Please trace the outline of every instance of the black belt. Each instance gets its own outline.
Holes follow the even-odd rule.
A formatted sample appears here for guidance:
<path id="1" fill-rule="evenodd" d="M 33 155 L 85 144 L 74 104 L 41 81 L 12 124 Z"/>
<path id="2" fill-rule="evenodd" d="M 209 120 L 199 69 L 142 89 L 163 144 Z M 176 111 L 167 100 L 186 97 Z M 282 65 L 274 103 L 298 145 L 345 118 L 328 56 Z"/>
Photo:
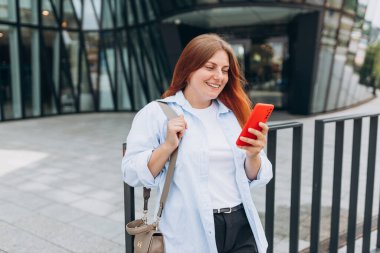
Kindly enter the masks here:
<path id="1" fill-rule="evenodd" d="M 243 204 L 240 204 L 234 207 L 223 208 L 217 209 L 213 209 L 213 213 L 230 213 L 238 210 L 243 208 Z"/>

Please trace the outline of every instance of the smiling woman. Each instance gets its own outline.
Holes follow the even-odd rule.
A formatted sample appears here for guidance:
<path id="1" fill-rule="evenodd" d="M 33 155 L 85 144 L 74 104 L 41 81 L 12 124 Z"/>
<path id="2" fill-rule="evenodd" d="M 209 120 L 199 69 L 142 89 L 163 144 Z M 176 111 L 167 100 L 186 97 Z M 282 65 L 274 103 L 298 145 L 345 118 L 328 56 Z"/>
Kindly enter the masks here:
<path id="1" fill-rule="evenodd" d="M 122 166 L 124 181 L 133 186 L 143 185 L 148 188 L 158 187 L 161 195 L 168 170 L 168 160 L 173 151 L 178 148 L 178 157 L 168 196 L 159 226 L 160 231 L 164 234 L 165 253 L 182 252 L 215 253 L 230 252 L 266 252 L 267 242 L 258 214 L 251 197 L 250 187 L 263 186 L 272 178 L 272 167 L 263 150 L 266 143 L 267 125 L 263 124 L 263 130 L 255 132 L 257 140 L 249 139 L 250 145 L 243 149 L 234 144 L 250 112 L 250 102 L 243 89 L 244 79 L 240 71 L 236 57 L 230 45 L 216 34 L 203 34 L 192 39 L 182 52 L 175 67 L 171 84 L 160 101 L 168 104 L 180 116 L 167 120 L 156 102 L 151 102 L 136 115 L 127 139 L 127 151 L 123 159 Z"/>

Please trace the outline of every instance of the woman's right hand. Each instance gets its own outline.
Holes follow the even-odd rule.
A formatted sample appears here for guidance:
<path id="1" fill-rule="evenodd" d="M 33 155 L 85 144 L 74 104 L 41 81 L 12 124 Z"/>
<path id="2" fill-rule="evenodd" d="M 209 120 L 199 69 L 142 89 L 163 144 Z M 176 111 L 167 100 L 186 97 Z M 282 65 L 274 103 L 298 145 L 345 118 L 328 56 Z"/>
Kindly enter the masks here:
<path id="1" fill-rule="evenodd" d="M 168 121 L 167 130 L 167 134 L 165 142 L 165 145 L 173 151 L 174 151 L 174 149 L 178 147 L 180 139 L 181 139 L 184 134 L 186 129 L 187 129 L 187 123 L 185 120 L 184 115 L 181 115 Z"/>

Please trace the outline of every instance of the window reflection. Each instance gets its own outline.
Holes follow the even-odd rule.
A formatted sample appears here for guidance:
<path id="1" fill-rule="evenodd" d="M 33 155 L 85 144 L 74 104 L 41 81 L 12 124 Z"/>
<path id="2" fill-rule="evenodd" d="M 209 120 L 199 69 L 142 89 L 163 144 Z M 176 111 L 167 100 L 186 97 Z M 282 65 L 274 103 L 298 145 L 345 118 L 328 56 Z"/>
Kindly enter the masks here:
<path id="1" fill-rule="evenodd" d="M 249 96 L 256 102 L 266 102 L 275 104 L 276 107 L 284 107 L 284 93 L 286 93 L 288 85 L 288 60 L 287 56 L 288 52 L 288 41 L 287 37 L 272 37 L 267 39 L 262 43 L 253 43 L 248 53 L 249 59 L 246 65 L 246 71 L 245 71 L 248 84 L 247 88 Z"/>
<path id="2" fill-rule="evenodd" d="M 343 9 L 348 12 L 354 14 L 357 6 L 357 1 L 359 0 L 345 0 L 344 4 Z"/>
<path id="3" fill-rule="evenodd" d="M 84 0 L 83 3 L 84 13 L 83 15 L 82 26 L 84 30 L 98 30 L 99 28 L 99 24 L 100 16 L 94 11 L 93 6 L 91 0 Z M 101 1 L 97 1 L 95 2 L 99 2 Z"/>
<path id="4" fill-rule="evenodd" d="M 42 3 L 42 7 L 41 14 L 43 25 L 46 26 L 57 27 L 57 20 L 58 20 L 55 15 L 55 11 L 54 13 L 53 8 L 51 5 L 51 1 L 49 0 L 43 0 Z M 57 10 L 56 8 L 55 10 Z"/>
<path id="5" fill-rule="evenodd" d="M 324 0 L 306 0 L 306 4 L 307 3 L 318 5 L 323 5 L 324 4 Z"/>
<path id="6" fill-rule="evenodd" d="M 0 20 L 4 20 L 14 22 L 16 21 L 16 1 L 2 0 L 0 0 Z"/>
<path id="7" fill-rule="evenodd" d="M 9 53 L 10 52 L 9 45 L 9 26 L 4 25 L 0 25 L 0 99 L 2 114 L 2 118 L 7 119 L 13 119 L 13 109 L 12 98 L 11 81 L 12 83 L 11 76 L 10 56 Z"/>
<path id="8" fill-rule="evenodd" d="M 342 6 L 343 0 L 327 0 L 326 5 L 326 6 L 334 8 L 341 8 Z"/>
<path id="9" fill-rule="evenodd" d="M 74 6 L 71 1 L 72 0 L 65 0 L 63 3 L 63 15 L 64 17 L 62 22 L 61 23 L 62 28 L 78 28 L 79 26 L 77 20 L 76 12 L 75 11 Z"/>
<path id="10" fill-rule="evenodd" d="M 32 24 L 36 25 L 38 21 L 38 9 L 37 11 L 38 5 L 38 1 L 23 0 L 19 0 L 20 8 L 20 21 L 23 23 L 28 24 Z"/>
<path id="11" fill-rule="evenodd" d="M 322 32 L 322 37 L 321 42 L 326 45 L 329 45 L 334 46 L 336 43 L 336 38 L 335 40 L 337 30 L 339 25 L 339 13 L 331 10 L 325 12 L 324 17 L 324 26 Z"/>

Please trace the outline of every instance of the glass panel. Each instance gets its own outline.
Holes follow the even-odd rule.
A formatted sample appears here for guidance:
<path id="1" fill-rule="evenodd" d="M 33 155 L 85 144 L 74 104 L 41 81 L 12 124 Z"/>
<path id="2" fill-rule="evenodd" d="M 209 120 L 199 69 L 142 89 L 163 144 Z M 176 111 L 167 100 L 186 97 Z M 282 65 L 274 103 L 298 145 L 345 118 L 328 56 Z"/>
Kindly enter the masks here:
<path id="1" fill-rule="evenodd" d="M 109 2 L 111 10 L 111 13 L 114 13 L 115 9 L 115 1 L 119 1 L 117 0 L 110 0 Z"/>
<path id="2" fill-rule="evenodd" d="M 322 31 L 322 35 L 321 42 L 322 44 L 327 45 L 334 46 L 336 42 L 336 39 L 335 39 L 338 26 L 339 26 L 339 13 L 334 11 L 328 10 L 326 10 L 324 16 L 324 27 Z"/>
<path id="3" fill-rule="evenodd" d="M 350 13 L 354 14 L 356 10 L 357 0 L 345 0 L 344 3 L 344 7 L 343 5 L 344 10 Z"/>
<path id="4" fill-rule="evenodd" d="M 74 90 L 72 85 L 72 81 L 70 78 L 70 73 L 67 73 L 69 68 L 69 67 L 66 61 L 63 61 L 61 67 L 61 79 L 60 94 L 61 112 L 64 113 L 75 112 L 76 110 L 76 97 L 74 94 Z"/>
<path id="5" fill-rule="evenodd" d="M 85 33 L 85 48 L 87 56 L 88 70 L 86 71 L 89 71 L 90 80 L 88 80 L 89 84 L 87 88 L 90 89 L 90 84 L 92 84 L 93 91 L 96 95 L 98 92 L 98 85 L 97 87 L 98 79 L 98 58 L 99 46 L 98 48 L 99 42 L 99 33 L 97 32 L 89 32 Z M 82 72 L 82 77 L 84 74 L 82 70 Z"/>
<path id="6" fill-rule="evenodd" d="M 351 33 L 349 46 L 348 48 L 349 52 L 355 54 L 355 53 L 358 49 L 360 39 L 362 35 L 361 30 L 357 29 L 354 29 Z"/>
<path id="7" fill-rule="evenodd" d="M 126 34 L 124 30 L 123 32 L 118 35 L 118 41 L 120 41 L 121 42 L 123 54 L 122 55 L 118 54 L 117 55 L 118 64 L 117 81 L 118 86 L 117 90 L 118 102 L 118 109 L 121 110 L 130 110 L 132 109 L 131 105 L 130 96 L 129 92 L 127 88 L 127 82 L 124 73 L 128 73 L 129 69 L 128 68 L 127 51 L 128 53 L 126 46 L 127 45 L 126 38 Z"/>
<path id="8" fill-rule="evenodd" d="M 42 11 L 41 13 L 43 26 L 50 26 L 57 27 L 57 20 L 53 11 L 53 9 L 51 5 L 50 0 L 43 0 L 42 3 Z"/>
<path id="9" fill-rule="evenodd" d="M 82 0 L 70 0 L 73 2 L 74 8 L 76 14 L 79 19 L 82 19 Z"/>
<path id="10" fill-rule="evenodd" d="M 65 0 L 63 3 L 63 15 L 64 17 L 62 22 L 61 25 L 64 28 L 68 27 L 71 28 L 78 28 L 79 26 L 76 18 L 76 14 L 72 4 L 71 1 L 72 0 Z"/>
<path id="11" fill-rule="evenodd" d="M 21 23 L 34 24 L 36 25 L 38 21 L 38 1 L 23 0 L 19 0 L 20 6 L 20 19 Z"/>
<path id="12" fill-rule="evenodd" d="M 312 110 L 313 113 L 322 112 L 324 109 L 324 104 L 326 97 L 326 93 L 328 84 L 328 80 L 331 69 L 331 67 L 333 56 L 333 47 L 327 46 L 322 45 L 320 50 L 319 57 L 319 62 L 316 81 L 314 91 L 313 103 Z"/>
<path id="13" fill-rule="evenodd" d="M 343 76 L 340 90 L 339 91 L 339 97 L 338 101 L 337 108 L 341 108 L 345 106 L 345 102 L 349 94 L 350 82 L 352 74 L 353 71 L 351 66 L 347 66 L 347 64 L 344 68 Z"/>
<path id="14" fill-rule="evenodd" d="M 287 65 L 288 61 L 286 60 L 288 52 L 288 37 L 270 37 L 261 43 L 248 41 L 248 45 L 244 40 L 228 41 L 233 45 L 237 46 L 235 52 L 244 66 L 246 78 L 248 82 L 246 89 L 249 97 L 256 102 L 271 103 L 279 108 L 285 106 L 283 103 L 283 93 L 286 92 L 288 83 L 288 67 Z M 246 55 L 249 57 L 247 59 L 243 60 Z"/>
<path id="15" fill-rule="evenodd" d="M 105 54 L 103 50 L 102 50 L 100 54 L 100 62 L 99 60 L 100 67 L 99 88 L 100 109 L 103 110 L 113 110 L 114 108 L 112 93 L 111 82 L 109 74 L 108 76 L 107 68 L 105 60 Z"/>
<path id="16" fill-rule="evenodd" d="M 343 75 L 344 66 L 346 61 L 346 58 L 347 48 L 341 47 L 337 47 L 336 52 L 334 58 L 334 63 L 330 85 L 330 87 L 327 99 L 327 105 L 326 110 L 329 111 L 335 109 L 337 105 L 337 102 Z"/>
<path id="17" fill-rule="evenodd" d="M 364 18 L 366 13 L 367 3 L 367 1 L 366 0 L 363 2 L 364 1 L 359 1 L 357 8 L 356 15 L 360 18 Z"/>
<path id="18" fill-rule="evenodd" d="M 137 109 L 142 107 L 146 104 L 148 100 L 147 95 L 148 97 L 148 92 L 146 88 L 145 88 L 147 85 L 143 79 L 142 65 L 141 60 L 141 56 L 139 44 L 137 40 L 136 41 L 137 35 L 137 34 L 136 30 L 130 30 L 130 34 L 131 34 L 130 38 L 132 39 L 131 44 L 130 50 L 134 50 L 131 53 L 130 69 L 131 71 L 133 89 L 134 92 L 133 97 L 134 95 L 135 106 Z"/>
<path id="19" fill-rule="evenodd" d="M 59 79 L 59 62 L 60 56 L 59 51 L 59 44 L 58 33 L 54 31 L 43 31 L 43 39 L 42 43 L 43 47 L 41 51 L 41 68 L 44 72 L 44 75 L 41 75 L 42 106 L 43 114 L 46 115 L 56 114 L 57 112 L 58 95 Z"/>
<path id="20" fill-rule="evenodd" d="M 96 15 L 98 18 L 99 19 L 100 19 L 101 13 L 101 11 L 103 8 L 102 2 L 103 3 L 108 1 L 96 0 L 88 0 L 92 2 L 92 3 L 91 7 L 92 5 L 94 12 L 95 10 Z"/>
<path id="21" fill-rule="evenodd" d="M 193 0 L 176 0 L 175 3 L 176 1 L 176 5 L 180 8 L 184 8 L 191 7 L 193 4 Z M 223 2 L 230 2 L 231 0 L 223 0 Z M 240 0 L 235 0 L 236 1 L 242 1 Z M 234 0 L 232 0 L 233 2 Z"/>
<path id="22" fill-rule="evenodd" d="M 14 0 L 0 0 L 0 20 L 4 20 L 14 22 L 16 21 L 16 1 Z"/>
<path id="23" fill-rule="evenodd" d="M 78 33 L 74 32 L 70 32 L 63 30 L 62 33 L 65 49 L 64 53 L 61 58 L 61 75 L 62 79 L 60 89 L 61 87 L 61 108 L 62 112 L 75 112 L 76 108 L 76 98 L 78 95 L 78 86 L 79 78 L 78 80 L 79 68 L 79 38 Z"/>
<path id="24" fill-rule="evenodd" d="M 338 8 L 340 9 L 342 6 L 343 0 L 327 0 L 326 5 L 327 7 Z"/>
<path id="25" fill-rule="evenodd" d="M 10 57 L 11 73 L 12 77 L 11 80 L 12 98 L 13 114 L 13 118 L 22 118 L 21 98 L 22 100 L 21 89 L 21 84 L 20 61 L 20 54 L 18 45 L 19 39 L 19 35 L 16 27 L 11 26 L 9 30 L 9 41 Z"/>
<path id="26" fill-rule="evenodd" d="M 104 1 L 103 4 L 103 8 L 102 25 L 102 29 L 112 29 L 114 27 L 113 22 L 113 16 L 108 1 Z"/>
<path id="27" fill-rule="evenodd" d="M 21 29 L 22 45 L 22 51 L 23 57 L 21 57 L 21 73 L 23 90 L 23 94 L 25 114 L 26 117 L 37 116 L 41 116 L 41 108 L 40 103 L 41 99 L 40 90 L 41 90 L 40 83 L 40 67 L 39 58 L 40 60 L 39 51 L 39 38 L 37 29 L 23 28 Z"/>
<path id="28" fill-rule="evenodd" d="M 210 4 L 217 3 L 220 1 L 216 0 L 196 0 L 198 4 Z"/>
<path id="29" fill-rule="evenodd" d="M 279 0 L 282 2 L 293 2 L 300 3 L 304 0 Z"/>
<path id="30" fill-rule="evenodd" d="M 110 78 L 112 83 L 114 84 L 115 82 L 113 72 L 114 74 L 116 70 L 115 67 L 115 42 L 114 33 L 112 32 L 104 32 L 103 40 L 102 43 L 103 47 L 102 50 L 104 50 L 105 55 L 105 59 L 108 66 L 109 72 L 111 74 Z"/>
<path id="31" fill-rule="evenodd" d="M 156 91 L 153 95 L 153 99 L 160 97 L 160 96 L 163 91 L 163 87 L 161 87 L 162 91 L 160 91 L 160 87 L 158 87 L 158 85 L 162 86 L 162 79 L 159 67 L 159 65 L 163 65 L 158 62 L 157 58 L 158 50 L 156 42 L 154 36 L 150 36 L 150 34 L 148 28 L 145 28 L 142 35 L 143 35 L 143 40 L 145 44 L 145 49 L 147 52 L 147 57 L 149 58 L 149 62 L 150 66 L 146 66 L 146 70 L 152 74 L 148 75 L 149 76 L 154 77 L 154 81 L 153 79 L 149 84 L 153 85 L 152 91 Z"/>
<path id="32" fill-rule="evenodd" d="M 308 3 L 316 5 L 323 5 L 324 4 L 324 0 L 306 0 L 306 3 Z"/>
<path id="33" fill-rule="evenodd" d="M 140 1 L 140 0 L 131 0 L 131 2 L 133 1 L 133 3 L 131 3 L 132 8 L 132 10 L 134 13 L 135 18 L 138 23 L 143 23 L 145 20 L 145 18 Z"/>
<path id="34" fill-rule="evenodd" d="M 135 23 L 135 15 L 138 15 L 132 10 L 132 6 L 131 1 L 126 1 L 127 5 L 127 14 L 128 24 L 130 25 L 134 25 Z"/>
<path id="35" fill-rule="evenodd" d="M 352 18 L 347 16 L 342 16 L 341 18 L 340 31 L 339 29 L 338 40 L 338 45 L 345 46 L 347 46 L 350 38 L 352 26 L 353 26 L 354 22 Z"/>
<path id="36" fill-rule="evenodd" d="M 82 54 L 81 61 L 82 66 L 81 69 L 81 73 L 80 100 L 80 111 L 84 112 L 85 111 L 93 111 L 95 107 L 94 106 L 94 99 L 91 90 L 91 86 L 89 78 L 89 70 L 87 64 L 86 57 L 85 59 L 85 54 Z"/>
<path id="37" fill-rule="evenodd" d="M 0 25 L 0 100 L 2 112 L 2 119 L 10 119 L 14 118 L 13 112 L 12 79 L 11 67 L 10 42 L 10 27 L 5 25 Z"/>
<path id="38" fill-rule="evenodd" d="M 84 0 L 84 6 L 83 23 L 82 25 L 84 30 L 98 30 L 99 28 L 99 24 L 98 19 L 94 10 L 91 0 Z"/>
<path id="39" fill-rule="evenodd" d="M 116 4 L 118 5 L 116 9 L 116 18 L 117 26 L 120 27 L 124 26 L 125 20 L 125 15 L 126 8 L 125 10 L 126 4 L 126 2 L 124 1 L 117 1 Z"/>
<path id="40" fill-rule="evenodd" d="M 64 30 L 62 32 L 63 41 L 66 51 L 67 63 L 68 61 L 70 69 L 71 75 L 71 79 L 73 83 L 75 91 L 76 93 L 78 86 L 78 82 L 79 82 L 78 78 L 79 70 L 79 49 L 80 45 L 79 40 L 79 34 L 76 32 L 71 32 Z"/>
<path id="41" fill-rule="evenodd" d="M 140 29 L 143 39 L 142 41 L 144 45 L 143 44 L 144 48 L 143 52 L 144 56 L 144 60 L 142 63 L 144 64 L 143 69 L 146 79 L 149 91 L 149 100 L 153 100 L 159 98 L 161 94 L 161 93 L 158 86 L 160 84 L 154 61 L 154 57 L 155 53 L 153 52 L 152 48 L 154 48 L 152 44 L 152 40 L 148 35 L 148 30 L 146 29 Z"/>
<path id="42" fill-rule="evenodd" d="M 150 5 L 152 4 L 150 0 L 143 0 L 145 1 L 141 4 L 145 4 L 146 8 L 147 9 L 145 14 L 147 15 L 149 20 L 153 20 L 155 19 L 154 6 Z"/>

